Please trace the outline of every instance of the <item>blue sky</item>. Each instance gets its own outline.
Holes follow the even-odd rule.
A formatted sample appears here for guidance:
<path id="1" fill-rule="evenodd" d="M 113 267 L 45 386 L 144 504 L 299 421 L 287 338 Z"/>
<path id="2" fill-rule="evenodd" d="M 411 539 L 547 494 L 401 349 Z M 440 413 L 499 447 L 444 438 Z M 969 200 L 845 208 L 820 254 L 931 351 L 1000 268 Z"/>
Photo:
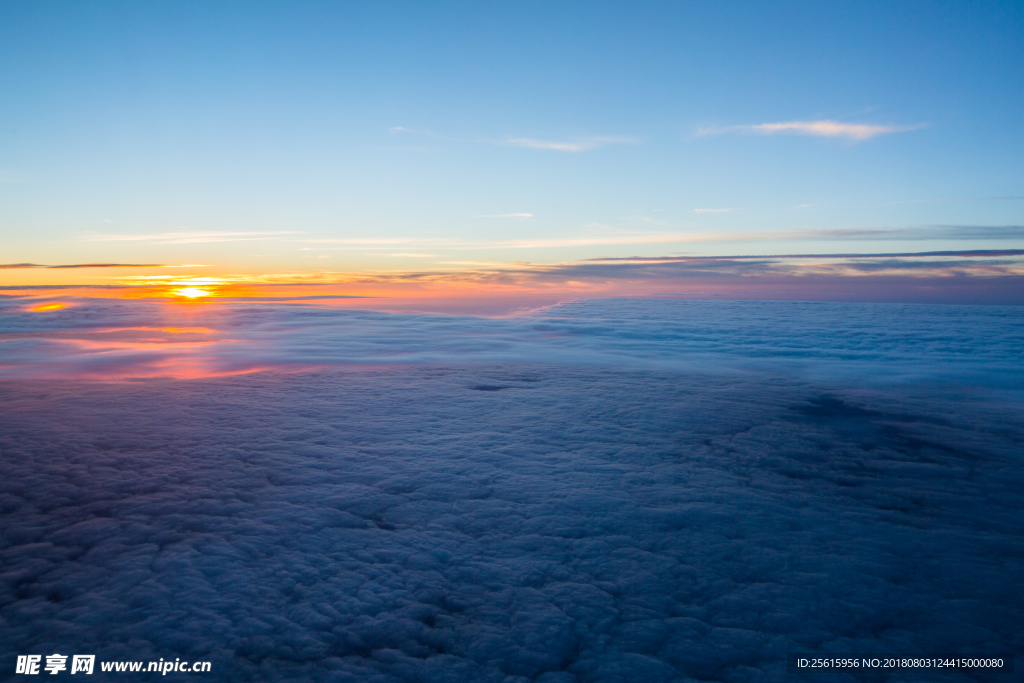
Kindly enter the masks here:
<path id="1" fill-rule="evenodd" d="M 468 3 L 8 3 L 0 27 L 0 243 L 6 263 L 200 263 L 204 273 L 284 273 L 455 269 L 524 261 L 553 264 L 598 257 L 1009 249 L 1024 247 L 1024 78 L 1024 11 L 1020 3 Z M 18 270 L 4 273 L 5 283 L 43 282 Z"/>

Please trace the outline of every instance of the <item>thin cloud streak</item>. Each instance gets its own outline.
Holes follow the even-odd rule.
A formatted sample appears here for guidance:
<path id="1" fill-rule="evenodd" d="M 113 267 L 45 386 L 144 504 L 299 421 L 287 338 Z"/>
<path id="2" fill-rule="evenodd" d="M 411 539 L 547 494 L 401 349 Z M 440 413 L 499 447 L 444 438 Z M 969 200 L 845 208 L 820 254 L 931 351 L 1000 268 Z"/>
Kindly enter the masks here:
<path id="1" fill-rule="evenodd" d="M 542 140 L 531 138 L 512 138 L 505 140 L 504 144 L 511 146 L 576 153 L 590 150 L 612 144 L 639 144 L 638 140 L 632 137 L 616 136 L 596 136 L 594 137 L 578 138 L 566 141 L 558 141 Z"/>
<path id="2" fill-rule="evenodd" d="M 174 232 L 145 234 L 91 234 L 81 237 L 82 241 L 104 242 L 113 241 L 148 241 L 160 244 L 183 244 L 240 241 L 267 240 L 277 239 L 281 236 L 303 234 L 298 231 L 240 232 L 210 231 L 178 231 Z"/>
<path id="3" fill-rule="evenodd" d="M 827 119 L 812 121 L 794 121 L 730 126 L 719 128 L 706 128 L 698 129 L 696 135 L 703 136 L 731 133 L 769 135 L 799 135 L 819 137 L 832 137 L 845 138 L 856 141 L 862 141 L 881 135 L 916 130 L 926 127 L 925 123 L 910 125 L 878 125 L 845 123 Z"/>
<path id="4" fill-rule="evenodd" d="M 694 236 L 681 233 L 641 233 L 632 234 L 536 239 L 485 241 L 465 241 L 449 239 L 425 239 L 403 238 L 367 239 L 330 238 L 303 240 L 306 242 L 320 244 L 341 244 L 367 247 L 376 245 L 383 246 L 403 245 L 439 248 L 444 247 L 458 250 L 487 248 L 492 249 L 544 248 L 555 247 L 627 244 L 670 243 L 692 241 L 702 241 L 712 236 L 704 236 L 694 240 Z"/>
<path id="5" fill-rule="evenodd" d="M 208 267 L 203 264 L 140 264 L 106 263 L 73 264 L 57 265 L 48 265 L 28 263 L 20 263 L 16 264 L 0 264 L 0 269 L 79 269 L 102 268 L 175 268 Z"/>
<path id="6" fill-rule="evenodd" d="M 992 257 L 1024 256 L 1024 250 L 964 250 L 957 251 L 910 252 L 894 253 L 855 253 L 809 254 L 761 255 L 702 256 L 625 257 L 607 257 L 583 259 L 584 262 L 660 262 L 683 261 L 757 260 L 770 259 L 856 259 L 950 257 L 981 258 Z"/>
<path id="7" fill-rule="evenodd" d="M 1005 201 L 1019 201 L 1024 200 L 1024 196 L 991 196 L 988 197 L 949 198 L 903 200 L 883 203 L 883 206 L 910 204 L 941 203 L 970 202 L 985 202 L 994 201 L 998 202 Z"/>
<path id="8" fill-rule="evenodd" d="M 906 228 L 829 228 L 777 231 L 709 232 L 646 232 L 607 234 L 529 239 L 484 241 L 443 238 L 338 238 L 302 239 L 304 243 L 350 245 L 354 248 L 371 248 L 375 246 L 398 246 L 459 250 L 474 249 L 519 249 L 610 245 L 727 242 L 811 241 L 873 241 L 974 240 L 1007 240 L 1024 238 L 1024 226 L 934 225 Z M 649 220 L 644 218 L 630 218 L 630 220 Z"/>

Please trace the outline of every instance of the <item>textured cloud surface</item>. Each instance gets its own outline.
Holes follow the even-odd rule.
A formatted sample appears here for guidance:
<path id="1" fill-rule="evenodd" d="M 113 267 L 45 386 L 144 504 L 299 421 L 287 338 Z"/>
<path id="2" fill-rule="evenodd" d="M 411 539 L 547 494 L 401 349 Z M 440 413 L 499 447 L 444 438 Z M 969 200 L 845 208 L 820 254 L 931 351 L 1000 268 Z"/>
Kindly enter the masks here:
<path id="1" fill-rule="evenodd" d="M 8 378 L 0 384 L 0 631 L 0 667 L 24 653 L 94 653 L 105 660 L 210 659 L 215 680 L 431 681 L 784 681 L 786 652 L 1021 652 L 1024 564 L 1021 444 L 1019 309 L 615 301 L 570 303 L 526 318 L 496 320 L 372 314 L 307 307 L 196 307 L 168 333 L 167 307 L 81 301 L 38 315 L 9 306 L 3 317 Z M 128 351 L 92 334 L 155 347 L 184 334 L 191 354 L 210 353 L 206 371 L 241 365 L 321 369 L 221 377 L 104 382 L 47 379 L 46 367 L 90 373 L 181 363 L 186 349 Z M 955 673 L 891 676 L 888 680 L 977 680 Z M 81 339 L 113 349 L 89 354 Z"/>
<path id="2" fill-rule="evenodd" d="M 940 379 L 1024 388 L 1024 307 L 974 307 L 926 305 L 618 300 L 568 302 L 518 317 L 495 319 L 463 316 L 407 315 L 335 309 L 311 304 L 237 301 L 185 306 L 153 302 L 83 299 L 58 311 L 36 312 L 18 298 L 1 308 L 0 377 L 76 376 L 113 377 L 181 377 L 235 373 L 269 368 L 298 369 L 340 364 L 435 363 L 473 364 L 531 362 L 725 372 L 750 369 L 799 371 L 810 377 L 845 376 L 854 380 Z"/>

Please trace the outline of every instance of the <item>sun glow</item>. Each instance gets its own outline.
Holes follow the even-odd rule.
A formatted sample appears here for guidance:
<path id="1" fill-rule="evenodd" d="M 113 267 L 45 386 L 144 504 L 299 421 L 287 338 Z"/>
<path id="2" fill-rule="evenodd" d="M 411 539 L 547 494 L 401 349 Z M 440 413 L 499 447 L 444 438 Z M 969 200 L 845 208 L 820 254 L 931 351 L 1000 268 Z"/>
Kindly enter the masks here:
<path id="1" fill-rule="evenodd" d="M 42 312 L 58 310 L 65 308 L 67 304 L 56 302 L 52 303 L 41 304 L 30 308 L 31 311 L 38 312 Z"/>
<path id="2" fill-rule="evenodd" d="M 192 299 L 210 296 L 211 293 L 209 291 L 193 287 L 186 287 L 173 290 L 173 293 L 180 296 Z"/>

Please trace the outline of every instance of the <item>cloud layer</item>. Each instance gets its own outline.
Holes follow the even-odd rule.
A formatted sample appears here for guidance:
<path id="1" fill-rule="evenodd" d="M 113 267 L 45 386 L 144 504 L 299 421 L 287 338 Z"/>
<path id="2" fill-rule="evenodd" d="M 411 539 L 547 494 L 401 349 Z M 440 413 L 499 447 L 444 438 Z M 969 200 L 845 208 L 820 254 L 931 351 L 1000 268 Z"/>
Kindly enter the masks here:
<path id="1" fill-rule="evenodd" d="M 190 306 L 150 301 L 67 299 L 59 309 L 35 299 L 5 298 L 0 309 L 0 469 L 0 626 L 5 667 L 20 653 L 95 653 L 100 660 L 208 659 L 217 680 L 558 683 L 661 681 L 784 681 L 786 652 L 1020 652 L 1024 559 L 1020 396 L 1024 389 L 1024 308 L 622 300 L 568 302 L 513 319 L 404 315 L 333 309 L 315 301 L 219 301 Z M 973 681 L 955 672 L 940 680 Z"/>
<path id="2" fill-rule="evenodd" d="M 136 276 L 119 274 L 116 281 L 123 285 L 134 285 L 134 297 L 146 286 L 152 296 L 173 287 L 214 287 L 225 297 L 235 291 L 247 296 L 276 287 L 269 295 L 293 300 L 298 294 L 285 292 L 288 287 L 305 287 L 309 295 L 388 297 L 379 301 L 380 310 L 443 312 L 505 312 L 550 304 L 569 298 L 651 297 L 665 295 L 695 299 L 713 298 L 820 301 L 849 301 L 1024 305 L 1024 249 L 873 253 L 844 252 L 832 253 L 719 256 L 646 256 L 593 258 L 578 262 L 543 264 L 518 261 L 452 259 L 434 251 L 405 250 L 383 255 L 400 258 L 440 259 L 421 268 L 370 273 L 330 271 L 228 275 L 213 277 L 168 274 Z M 604 237 L 607 244 L 666 242 L 670 236 L 654 234 Z M 571 244 L 575 241 L 555 239 L 502 243 L 502 247 Z M 860 231 L 825 231 L 824 239 L 859 239 Z M 5 287 L 9 291 L 32 292 L 32 288 Z"/>
<path id="3" fill-rule="evenodd" d="M 484 367 L 420 366 L 113 385 L 68 383 L 1 383 L 0 606 L 4 666 L 21 653 L 94 653 L 101 660 L 209 659 L 216 680 L 559 682 L 784 681 L 786 652 L 1020 652 L 1024 544 L 1021 535 L 1020 411 L 936 385 L 918 394 L 853 391 L 775 374 L 718 375 L 522 364 Z"/>
<path id="4" fill-rule="evenodd" d="M 775 302 L 726 302 L 628 299 L 569 302 L 516 317 L 491 319 L 478 317 L 395 314 L 335 308 L 325 302 L 217 301 L 195 305 L 92 299 L 64 300 L 69 305 L 59 310 L 33 311 L 27 300 L 15 299 L 0 309 L 5 333 L 0 339 L 0 377 L 181 377 L 219 375 L 270 368 L 291 369 L 354 364 L 485 364 L 513 362 L 719 372 L 755 371 L 796 372 L 811 378 L 842 376 L 867 381 L 968 379 L 989 386 L 1024 387 L 1024 307 L 993 307 Z"/>

